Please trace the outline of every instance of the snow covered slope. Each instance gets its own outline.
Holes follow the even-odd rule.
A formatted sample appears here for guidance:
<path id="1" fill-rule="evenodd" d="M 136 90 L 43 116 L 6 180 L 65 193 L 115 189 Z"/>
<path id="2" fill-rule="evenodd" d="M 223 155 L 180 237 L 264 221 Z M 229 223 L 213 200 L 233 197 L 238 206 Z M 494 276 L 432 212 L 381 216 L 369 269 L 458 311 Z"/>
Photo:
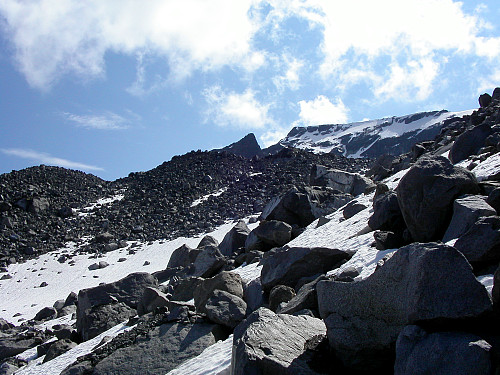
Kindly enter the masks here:
<path id="1" fill-rule="evenodd" d="M 324 125 L 293 128 L 285 138 L 278 145 L 303 149 L 317 153 L 334 153 L 349 157 L 376 157 L 383 154 L 398 155 L 409 151 L 413 144 L 421 141 L 433 139 L 437 135 L 444 124 L 466 115 L 470 115 L 474 111 L 470 110 L 459 112 L 442 111 L 424 112 L 398 117 L 391 117 L 374 120 L 344 124 Z"/>

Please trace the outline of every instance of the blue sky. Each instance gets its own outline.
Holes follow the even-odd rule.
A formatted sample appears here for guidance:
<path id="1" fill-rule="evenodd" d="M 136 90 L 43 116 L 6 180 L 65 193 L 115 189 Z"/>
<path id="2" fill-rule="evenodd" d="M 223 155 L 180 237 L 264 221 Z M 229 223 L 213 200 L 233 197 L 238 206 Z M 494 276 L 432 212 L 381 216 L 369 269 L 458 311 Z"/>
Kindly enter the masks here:
<path id="1" fill-rule="evenodd" d="M 176 155 L 199 149 L 206 150 L 227 145 L 254 131 L 262 147 L 275 143 L 294 126 L 349 122 L 442 109 L 455 111 L 476 108 L 478 95 L 500 85 L 500 3 L 496 0 L 475 1 L 427 0 L 361 0 L 348 2 L 339 0 L 148 0 L 38 0 L 1 0 L 0 8 L 0 174 L 39 164 L 56 165 L 82 170 L 110 180 L 125 176 L 131 172 L 148 170 Z"/>

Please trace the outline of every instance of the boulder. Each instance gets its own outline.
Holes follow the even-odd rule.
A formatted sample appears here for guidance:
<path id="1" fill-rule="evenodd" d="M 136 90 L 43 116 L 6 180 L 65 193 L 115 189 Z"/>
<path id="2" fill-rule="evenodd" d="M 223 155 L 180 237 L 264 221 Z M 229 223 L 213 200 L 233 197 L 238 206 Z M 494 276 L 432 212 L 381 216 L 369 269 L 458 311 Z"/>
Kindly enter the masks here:
<path id="1" fill-rule="evenodd" d="M 500 214 L 500 188 L 495 188 L 490 192 L 486 201 L 486 203 L 487 203 L 496 210 L 497 214 Z"/>
<path id="2" fill-rule="evenodd" d="M 245 242 L 250 230 L 244 221 L 240 220 L 224 237 L 222 241 L 219 246 L 220 253 L 225 256 L 229 256 L 236 250 L 245 246 Z"/>
<path id="3" fill-rule="evenodd" d="M 276 285 L 286 285 L 294 288 L 300 278 L 325 273 L 335 268 L 341 262 L 350 258 L 353 255 L 341 250 L 317 247 L 310 248 L 302 247 L 294 247 L 292 248 L 283 248 L 274 250 L 272 254 L 261 261 L 263 265 L 261 273 L 261 280 L 263 289 L 268 291 Z"/>
<path id="4" fill-rule="evenodd" d="M 394 375 L 400 375 L 413 374 L 417 375 L 430 374 L 450 375 L 463 374 L 486 375 L 491 374 L 492 367 L 491 360 L 491 345 L 476 335 L 460 332 L 443 332 L 429 333 L 417 326 L 411 325 L 405 327 L 400 333 L 396 343 L 396 358 L 394 368 Z"/>
<path id="5" fill-rule="evenodd" d="M 490 125 L 486 123 L 482 123 L 464 132 L 458 136 L 449 152 L 449 160 L 454 164 L 455 164 L 466 159 L 471 155 L 475 155 L 484 146 L 486 138 L 492 134 L 492 130 Z"/>
<path id="6" fill-rule="evenodd" d="M 0 375 L 14 375 L 19 369 L 19 367 L 7 362 L 3 362 L 5 363 L 0 364 Z"/>
<path id="7" fill-rule="evenodd" d="M 43 360 L 43 364 L 57 357 L 71 349 L 77 346 L 77 344 L 68 339 L 61 339 L 51 344 Z"/>
<path id="8" fill-rule="evenodd" d="M 214 276 L 226 263 L 225 257 L 221 254 L 218 248 L 213 246 L 206 246 L 196 258 L 193 264 L 193 269 L 190 275 L 205 278 Z"/>
<path id="9" fill-rule="evenodd" d="M 241 298 L 225 291 L 215 289 L 205 304 L 205 308 L 207 316 L 212 322 L 226 326 L 232 329 L 234 328 L 245 318 L 247 310 L 247 303 Z"/>
<path id="10" fill-rule="evenodd" d="M 453 166 L 446 158 L 440 156 L 428 157 L 424 156 L 402 177 L 396 190 L 399 205 L 406 225 L 414 241 L 425 242 L 442 239 L 451 219 L 452 213 L 453 201 L 458 197 L 465 194 L 478 194 L 479 188 L 475 176 L 470 172 L 462 168 Z"/>
<path id="11" fill-rule="evenodd" d="M 2 318 L 0 318 L 0 331 L 4 331 L 14 327 L 14 325 L 6 320 Z"/>
<path id="12" fill-rule="evenodd" d="M 246 301 L 248 309 L 253 312 L 264 304 L 264 297 L 261 283 L 260 278 L 256 278 L 248 283 L 244 286 L 244 300 Z"/>
<path id="13" fill-rule="evenodd" d="M 219 290 L 227 292 L 241 298 L 243 297 L 243 286 L 241 276 L 238 274 L 226 271 L 224 271 L 211 278 L 202 281 L 194 291 L 194 299 L 196 311 L 206 313 L 205 305 L 209 298 L 211 297 L 215 290 Z"/>
<path id="14" fill-rule="evenodd" d="M 191 358 L 198 356 L 202 351 L 216 342 L 216 338 L 213 332 L 217 325 L 202 323 L 193 324 L 173 323 L 167 323 L 154 328 L 145 335 L 137 338 L 134 344 L 116 350 L 97 364 L 93 371 L 94 375 L 114 374 L 127 375 L 150 375 L 165 374 L 174 369 L 184 362 Z"/>
<path id="15" fill-rule="evenodd" d="M 0 336 L 0 361 L 2 361 L 6 358 L 14 356 L 43 343 L 45 340 L 41 337 L 37 335 L 17 335 L 12 337 L 6 337 Z"/>
<path id="16" fill-rule="evenodd" d="M 494 274 L 494 278 L 492 292 L 492 300 L 496 311 L 500 310 L 500 265 L 496 270 Z"/>
<path id="17" fill-rule="evenodd" d="M 33 320 L 38 321 L 50 320 L 56 318 L 58 313 L 56 309 L 53 307 L 45 307 L 39 311 L 35 316 Z"/>
<path id="18" fill-rule="evenodd" d="M 167 264 L 167 268 L 186 267 L 194 262 L 201 251 L 200 249 L 193 249 L 186 245 L 182 245 L 182 246 L 176 249 L 172 254 Z"/>
<path id="19" fill-rule="evenodd" d="M 200 242 L 197 247 L 199 249 L 201 249 L 207 246 L 215 246 L 215 247 L 219 246 L 219 242 L 213 237 L 209 235 L 205 235 Z"/>
<path id="20" fill-rule="evenodd" d="M 111 242 L 114 238 L 114 237 L 111 233 L 107 232 L 103 232 L 105 233 L 101 233 L 95 236 L 94 241 L 98 243 L 107 243 Z"/>
<path id="21" fill-rule="evenodd" d="M 500 217 L 496 216 L 482 217 L 472 225 L 470 229 L 455 242 L 454 247 L 459 251 L 473 264 L 479 264 L 483 263 L 496 264 L 500 261 Z"/>
<path id="22" fill-rule="evenodd" d="M 313 165 L 310 175 L 310 185 L 324 186 L 331 187 L 342 192 L 356 196 L 371 190 L 375 188 L 375 184 L 369 179 L 358 174 L 335 169 L 328 169 L 327 167 L 319 165 Z"/>
<path id="23" fill-rule="evenodd" d="M 269 307 L 273 312 L 277 312 L 278 308 L 280 307 L 281 303 L 286 303 L 290 301 L 296 294 L 294 289 L 288 286 L 282 285 L 275 285 L 271 290 L 269 294 Z"/>
<path id="24" fill-rule="evenodd" d="M 50 206 L 49 201 L 45 198 L 34 197 L 34 198 L 29 201 L 28 202 L 27 211 L 31 213 L 38 214 L 42 213 L 44 211 L 48 210 Z"/>
<path id="25" fill-rule="evenodd" d="M 318 311 L 318 306 L 316 288 L 318 282 L 323 280 L 327 280 L 327 276 L 321 275 L 312 281 L 303 285 L 297 292 L 297 294 L 278 312 L 285 314 L 293 314 L 298 312 L 302 310 Z"/>
<path id="26" fill-rule="evenodd" d="M 262 251 L 266 251 L 274 247 L 282 246 L 291 240 L 292 227 L 284 222 L 274 220 L 262 222 L 258 227 L 251 231 L 246 240 L 245 245 L 246 251 L 257 250 Z"/>
<path id="27" fill-rule="evenodd" d="M 317 336 L 324 336 L 326 331 L 324 323 L 319 319 L 308 316 L 295 316 L 284 314 L 276 314 L 265 308 L 260 308 L 249 316 L 246 320 L 236 327 L 233 338 L 233 345 L 231 365 L 231 374 L 235 375 L 252 374 L 316 374 L 302 357 L 306 350 L 306 343 L 311 339 Z"/>
<path id="28" fill-rule="evenodd" d="M 496 211 L 490 205 L 486 203 L 486 197 L 477 195 L 469 195 L 467 196 L 461 197 L 455 200 L 453 204 L 453 215 L 447 230 L 444 235 L 442 241 L 447 242 L 453 239 L 458 238 L 468 231 L 480 217 L 496 215 Z"/>
<path id="29" fill-rule="evenodd" d="M 486 93 L 480 95 L 478 101 L 481 108 L 483 108 L 488 106 L 491 104 L 492 98 L 490 94 Z"/>
<path id="30" fill-rule="evenodd" d="M 203 278 L 197 277 L 186 277 L 188 278 L 183 278 L 169 285 L 173 286 L 174 290 L 169 300 L 176 301 L 188 301 L 194 298 L 193 295 L 194 291 L 203 280 Z"/>
<path id="31" fill-rule="evenodd" d="M 92 373 L 93 369 L 92 363 L 89 361 L 81 361 L 83 362 L 78 362 L 71 365 L 62 371 L 60 375 L 84 375 Z"/>
<path id="32" fill-rule="evenodd" d="M 368 222 L 369 227 L 374 230 L 391 231 L 401 231 L 405 228 L 405 224 L 401 210 L 399 205 L 396 191 L 391 190 L 378 196 L 374 199 L 373 206 L 373 213 Z"/>
<path id="33" fill-rule="evenodd" d="M 158 289 L 150 287 L 146 287 L 144 292 L 139 302 L 137 307 L 137 311 L 138 315 L 143 315 L 154 311 L 158 307 L 167 306 L 169 301 L 168 297 Z"/>
<path id="34" fill-rule="evenodd" d="M 368 278 L 358 282 L 320 281 L 317 286 L 318 304 L 320 315 L 325 321 L 330 345 L 338 354 L 345 366 L 352 369 L 372 370 L 386 365 L 392 354 L 392 347 L 404 326 L 418 322 L 442 319 L 461 319 L 475 317 L 491 309 L 491 301 L 485 288 L 475 277 L 469 264 L 463 255 L 452 247 L 436 243 L 415 243 L 401 248 L 387 260 Z"/>
<path id="35" fill-rule="evenodd" d="M 123 322 L 136 315 L 137 311 L 126 304 L 121 302 L 117 303 L 93 306 L 92 308 L 85 310 L 85 313 L 78 312 L 77 319 L 77 331 L 83 341 L 86 341 L 95 337 L 118 324 Z"/>
<path id="36" fill-rule="evenodd" d="M 366 209 L 368 207 L 363 204 L 359 203 L 355 200 L 353 200 L 344 207 L 343 212 L 343 216 L 346 220 L 352 217 L 358 213 Z"/>
<path id="37" fill-rule="evenodd" d="M 381 250 L 394 249 L 398 248 L 404 244 L 403 236 L 390 231 L 375 231 L 374 234 L 375 246 L 377 250 Z"/>

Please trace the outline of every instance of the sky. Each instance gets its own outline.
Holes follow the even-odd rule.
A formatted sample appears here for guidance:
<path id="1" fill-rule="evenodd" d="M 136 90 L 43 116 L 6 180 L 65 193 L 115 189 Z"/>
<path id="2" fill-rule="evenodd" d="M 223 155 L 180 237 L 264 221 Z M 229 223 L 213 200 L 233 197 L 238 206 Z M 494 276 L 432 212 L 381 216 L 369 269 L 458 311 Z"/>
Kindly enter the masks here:
<path id="1" fill-rule="evenodd" d="M 455 111 L 477 108 L 479 95 L 500 86 L 500 4 L 497 0 L 472 1 L 432 0 L 204 0 L 37 0 L 0 0 L 0 174 L 43 163 L 81 170 L 109 180 L 127 176 L 130 172 L 145 171 L 186 152 L 224 147 L 253 131 L 262 147 L 274 144 L 296 126 L 344 123 L 443 109 Z"/>

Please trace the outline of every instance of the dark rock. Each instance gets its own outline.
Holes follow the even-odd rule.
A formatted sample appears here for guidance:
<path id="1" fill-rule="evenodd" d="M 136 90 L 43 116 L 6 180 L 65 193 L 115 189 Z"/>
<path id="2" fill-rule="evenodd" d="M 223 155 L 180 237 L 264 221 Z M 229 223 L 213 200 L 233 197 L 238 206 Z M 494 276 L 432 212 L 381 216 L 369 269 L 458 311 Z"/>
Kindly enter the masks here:
<path id="1" fill-rule="evenodd" d="M 77 344 L 68 339 L 61 339 L 51 344 L 44 358 L 43 363 L 45 363 L 59 356 L 69 350 L 77 346 Z"/>
<path id="2" fill-rule="evenodd" d="M 93 306 L 91 309 L 86 309 L 84 315 L 77 309 L 77 331 L 83 341 L 86 341 L 95 337 L 122 322 L 136 315 L 136 310 L 121 302 L 117 303 Z"/>
<path id="3" fill-rule="evenodd" d="M 270 290 L 269 297 L 269 307 L 273 312 L 277 312 L 277 310 L 280 306 L 281 303 L 286 303 L 290 301 L 296 294 L 294 289 L 288 286 L 282 285 L 276 285 Z"/>
<path id="4" fill-rule="evenodd" d="M 0 331 L 4 331 L 14 327 L 14 325 L 6 320 L 2 318 L 0 318 Z"/>
<path id="5" fill-rule="evenodd" d="M 332 269 L 342 261 L 349 259 L 353 255 L 337 249 L 292 247 L 294 248 L 285 248 L 277 249 L 269 256 L 262 260 L 263 267 L 261 273 L 261 281 L 264 290 L 269 290 L 276 285 L 285 285 L 294 287 L 300 278 L 325 273 Z"/>
<path id="6" fill-rule="evenodd" d="M 89 361 L 81 361 L 83 362 L 78 362 L 69 366 L 61 372 L 61 375 L 86 375 L 92 373 L 93 369 L 92 363 Z"/>
<path id="7" fill-rule="evenodd" d="M 495 309 L 495 310 L 499 311 L 500 309 L 500 265 L 496 270 L 494 274 L 494 278 L 492 292 L 492 299 Z"/>
<path id="8" fill-rule="evenodd" d="M 216 151 L 225 151 L 248 158 L 253 158 L 251 157 L 263 155 L 261 149 L 253 133 L 249 133 L 244 137 L 237 142 L 230 144 L 230 145 Z"/>
<path id="9" fill-rule="evenodd" d="M 251 231 L 246 240 L 245 245 L 246 251 L 256 250 L 265 251 L 275 247 L 283 246 L 291 240 L 292 227 L 284 222 L 273 220 L 260 223 L 258 227 Z"/>
<path id="10" fill-rule="evenodd" d="M 76 293 L 75 292 L 71 292 L 66 298 L 64 305 L 65 306 L 76 305 L 76 304 L 78 297 Z"/>
<path id="11" fill-rule="evenodd" d="M 369 227 L 374 230 L 393 231 L 401 231 L 404 229 L 405 225 L 402 213 L 398 202 L 397 193 L 392 190 L 381 194 L 374 199 L 373 206 L 374 213 L 370 218 L 368 222 Z"/>
<path id="12" fill-rule="evenodd" d="M 205 308 L 207 316 L 213 322 L 233 329 L 246 317 L 247 305 L 243 299 L 227 292 L 215 289 L 205 304 Z"/>
<path id="13" fill-rule="evenodd" d="M 34 320 L 37 321 L 51 320 L 57 317 L 57 311 L 55 308 L 51 307 L 45 307 L 42 309 L 35 315 Z"/>
<path id="14" fill-rule="evenodd" d="M 219 246 L 219 242 L 213 237 L 209 235 L 205 235 L 200 242 L 197 247 L 199 249 L 201 249 L 207 246 L 212 246 L 217 247 Z"/>
<path id="15" fill-rule="evenodd" d="M 19 367 L 7 362 L 3 362 L 5 363 L 0 364 L 0 375 L 11 375 L 15 374 L 15 372 L 19 370 Z"/>
<path id="16" fill-rule="evenodd" d="M 233 338 L 233 347 L 231 365 L 231 373 L 235 375 L 248 374 L 315 374 L 306 361 L 301 360 L 301 356 L 305 353 L 308 340 L 318 335 L 325 335 L 326 330 L 323 322 L 319 319 L 303 315 L 295 316 L 284 314 L 276 314 L 265 308 L 260 308 L 249 316 L 246 320 L 236 327 Z"/>
<path id="17" fill-rule="evenodd" d="M 73 336 L 75 331 L 72 326 L 63 324 L 59 324 L 54 326 L 51 329 L 53 333 L 59 340 L 64 339 L 69 339 Z"/>
<path id="18" fill-rule="evenodd" d="M 400 181 L 397 190 L 398 201 L 404 220 L 413 240 L 423 242 L 442 239 L 451 219 L 453 202 L 458 197 L 465 194 L 477 194 L 479 190 L 475 176 L 465 169 L 453 166 L 448 159 L 437 157 L 422 157 L 406 174 Z"/>
<path id="19" fill-rule="evenodd" d="M 303 285 L 298 291 L 296 295 L 282 308 L 280 309 L 280 313 L 287 314 L 294 314 L 300 311 L 305 310 L 314 311 L 318 311 L 318 306 L 316 288 L 318 282 L 323 280 L 327 280 L 327 276 L 321 275 L 312 281 Z"/>
<path id="20" fill-rule="evenodd" d="M 346 220 L 350 218 L 367 208 L 368 207 L 363 204 L 359 203 L 358 202 L 354 200 L 347 204 L 343 210 L 343 216 Z"/>
<path id="21" fill-rule="evenodd" d="M 492 190 L 487 199 L 486 202 L 492 207 L 496 210 L 497 214 L 500 214 L 500 188 L 494 188 L 496 189 Z"/>
<path id="22" fill-rule="evenodd" d="M 214 276 L 218 272 L 219 272 L 226 263 L 225 257 L 221 254 L 218 248 L 213 246 L 206 246 L 196 258 L 193 264 L 193 270 L 191 275 L 205 278 Z"/>
<path id="23" fill-rule="evenodd" d="M 241 298 L 243 297 L 243 287 L 240 275 L 230 272 L 224 271 L 209 279 L 203 280 L 194 291 L 194 300 L 197 312 L 205 312 L 205 305 L 207 301 L 212 295 L 216 289 L 227 292 Z"/>
<path id="24" fill-rule="evenodd" d="M 453 205 L 453 215 L 447 230 L 444 235 L 442 241 L 447 242 L 453 239 L 458 238 L 468 231 L 480 217 L 496 215 L 496 211 L 489 205 L 485 201 L 486 197 L 474 195 L 470 195 L 456 199 Z"/>
<path id="25" fill-rule="evenodd" d="M 454 247 L 464 255 L 468 261 L 474 264 L 483 263 L 497 264 L 500 259 L 500 217 L 496 216 L 487 217 L 481 218 L 472 225 L 472 227 L 455 242 Z"/>
<path id="26" fill-rule="evenodd" d="M 483 108 L 488 106 L 491 104 L 492 98 L 490 94 L 486 93 L 480 95 L 478 101 L 481 108 Z"/>
<path id="27" fill-rule="evenodd" d="M 431 243 L 422 244 L 417 243 L 401 248 L 369 277 L 363 281 L 347 283 L 335 281 L 320 281 L 317 286 L 318 304 L 321 317 L 325 320 L 330 344 L 347 367 L 366 371 L 386 365 L 392 354 L 392 347 L 404 326 L 418 322 L 442 319 L 461 319 L 475 317 L 491 309 L 491 301 L 485 288 L 477 281 L 468 262 L 457 250 L 443 244 Z"/>
<path id="28" fill-rule="evenodd" d="M 17 335 L 13 337 L 0 337 L 0 361 L 2 361 L 6 358 L 14 356 L 23 352 L 40 344 L 44 341 L 43 337 L 35 335 Z"/>
<path id="29" fill-rule="evenodd" d="M 101 233 L 95 236 L 94 241 L 98 243 L 107 243 L 111 242 L 114 238 L 114 237 L 111 233 L 107 232 L 103 232 L 105 233 Z"/>
<path id="30" fill-rule="evenodd" d="M 467 374 L 491 374 L 492 366 L 490 357 L 491 345 L 478 336 L 472 334 L 459 332 L 445 332 L 429 333 L 417 326 L 411 325 L 404 328 L 399 335 L 396 345 L 396 358 L 394 369 L 394 375 L 413 374 L 440 374 L 444 375 Z"/>
<path id="31" fill-rule="evenodd" d="M 194 292 L 199 285 L 203 280 L 203 278 L 197 277 L 188 277 L 179 280 L 173 284 L 174 290 L 170 299 L 173 301 L 188 301 L 194 298 L 193 296 Z"/>
<path id="32" fill-rule="evenodd" d="M 245 246 L 245 242 L 250 232 L 250 230 L 244 221 L 240 220 L 224 237 L 222 241 L 219 246 L 219 249 L 222 255 L 229 256 L 233 254 L 236 250 Z"/>
<path id="33" fill-rule="evenodd" d="M 260 280 L 260 278 L 256 278 L 244 286 L 244 299 L 247 303 L 247 306 L 250 311 L 254 311 L 260 307 L 264 304 L 264 299 L 262 287 Z"/>
<path id="34" fill-rule="evenodd" d="M 167 306 L 169 301 L 168 297 L 158 289 L 150 287 L 144 288 L 144 292 L 138 304 L 137 308 L 137 312 L 139 316 L 155 311 L 156 308 L 159 307 Z"/>
<path id="35" fill-rule="evenodd" d="M 74 216 L 74 212 L 72 208 L 67 206 L 64 206 L 58 210 L 58 216 L 60 216 L 62 218 L 68 218 Z"/>
<path id="36" fill-rule="evenodd" d="M 346 193 L 356 196 L 375 188 L 375 184 L 371 180 L 356 173 L 352 173 L 340 170 L 330 169 L 320 165 L 313 165 L 310 176 L 310 185 L 325 186 L 331 187 L 340 191 Z"/>
<path id="37" fill-rule="evenodd" d="M 449 157 L 450 161 L 454 164 L 466 159 L 471 155 L 477 154 L 478 151 L 484 146 L 486 138 L 492 134 L 491 125 L 484 123 L 466 131 L 459 136 L 458 136 L 450 150 Z"/>
<path id="38" fill-rule="evenodd" d="M 379 250 L 396 249 L 403 245 L 404 241 L 401 235 L 395 234 L 394 232 L 386 231 L 374 231 L 374 237 L 376 245 L 376 249 Z"/>
<path id="39" fill-rule="evenodd" d="M 194 262 L 201 251 L 200 249 L 193 249 L 186 245 L 182 245 L 182 246 L 176 249 L 172 254 L 167 264 L 167 268 L 186 267 Z"/>

